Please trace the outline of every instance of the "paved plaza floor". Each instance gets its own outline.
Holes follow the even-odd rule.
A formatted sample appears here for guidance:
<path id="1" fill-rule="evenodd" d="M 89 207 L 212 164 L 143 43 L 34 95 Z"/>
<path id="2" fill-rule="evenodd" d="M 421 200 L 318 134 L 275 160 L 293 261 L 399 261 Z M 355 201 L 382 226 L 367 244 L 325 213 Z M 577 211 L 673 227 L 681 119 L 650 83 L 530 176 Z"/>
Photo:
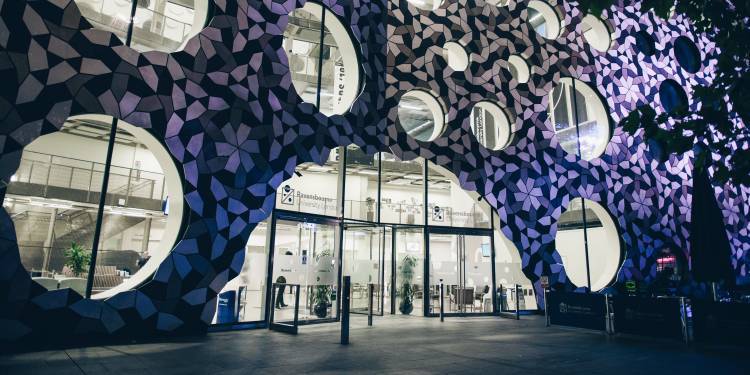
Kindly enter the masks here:
<path id="1" fill-rule="evenodd" d="M 435 318 L 392 316 L 376 317 L 373 327 L 366 327 L 366 317 L 353 316 L 349 346 L 339 345 L 339 323 L 302 326 L 297 336 L 260 329 L 254 330 L 210 333 L 204 337 L 180 339 L 167 342 L 105 346 L 13 354 L 0 356 L 0 374 L 126 374 L 135 375 L 158 374 L 223 374 L 382 373 L 415 374 L 441 373 L 472 374 L 729 374 L 750 373 L 750 365 L 746 349 L 688 346 L 680 342 L 621 336 L 610 337 L 602 333 L 544 326 L 543 317 L 526 315 L 519 321 L 494 317 L 449 318 L 443 323 Z"/>

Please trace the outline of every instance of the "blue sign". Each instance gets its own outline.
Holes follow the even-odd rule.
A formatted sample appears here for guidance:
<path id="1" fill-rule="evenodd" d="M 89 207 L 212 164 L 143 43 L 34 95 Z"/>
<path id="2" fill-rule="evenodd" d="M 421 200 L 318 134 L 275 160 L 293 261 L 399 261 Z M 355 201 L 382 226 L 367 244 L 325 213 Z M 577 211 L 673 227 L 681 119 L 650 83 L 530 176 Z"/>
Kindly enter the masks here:
<path id="1" fill-rule="evenodd" d="M 606 331 L 606 300 L 605 295 L 591 293 L 549 292 L 546 303 L 551 324 Z"/>
<path id="2" fill-rule="evenodd" d="M 230 323 L 236 322 L 236 291 L 226 291 L 218 294 L 217 319 L 217 324 Z"/>

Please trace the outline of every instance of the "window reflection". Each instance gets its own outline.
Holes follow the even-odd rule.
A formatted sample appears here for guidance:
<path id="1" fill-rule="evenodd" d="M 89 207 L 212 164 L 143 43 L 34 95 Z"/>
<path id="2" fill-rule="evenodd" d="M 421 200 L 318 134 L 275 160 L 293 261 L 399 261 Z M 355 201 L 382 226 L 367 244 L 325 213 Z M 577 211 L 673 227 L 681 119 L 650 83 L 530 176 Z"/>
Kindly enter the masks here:
<path id="1" fill-rule="evenodd" d="M 590 160 L 600 156 L 605 150 L 610 137 L 610 129 L 608 117 L 603 104 L 596 92 L 583 82 L 569 78 L 563 78 L 550 94 L 548 114 L 556 132 L 560 145 L 566 152 L 578 155 L 585 160 Z"/>
<path id="2" fill-rule="evenodd" d="M 208 0 L 197 0 L 198 5 L 203 8 L 196 10 L 196 0 L 75 0 L 83 16 L 96 27 L 113 33 L 125 42 L 133 7 L 133 1 L 137 1 L 133 25 L 133 32 L 131 46 L 140 51 L 149 51 L 153 50 L 171 52 L 179 50 L 187 38 L 197 32 L 204 25 L 208 4 Z"/>
<path id="3" fill-rule="evenodd" d="M 284 32 L 283 47 L 287 54 L 294 88 L 303 101 L 316 105 L 322 113 L 328 115 L 343 114 L 349 109 L 359 92 L 359 67 L 356 49 L 346 28 L 331 11 L 314 2 L 307 2 L 303 8 L 294 9 L 289 17 L 289 22 Z"/>

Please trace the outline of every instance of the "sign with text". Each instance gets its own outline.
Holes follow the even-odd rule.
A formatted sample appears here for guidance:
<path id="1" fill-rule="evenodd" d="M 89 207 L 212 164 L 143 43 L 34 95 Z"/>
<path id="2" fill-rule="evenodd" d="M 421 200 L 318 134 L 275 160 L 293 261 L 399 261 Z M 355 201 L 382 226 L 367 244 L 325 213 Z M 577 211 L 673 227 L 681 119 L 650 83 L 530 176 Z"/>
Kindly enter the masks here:
<path id="1" fill-rule="evenodd" d="M 624 296 L 617 296 L 613 298 L 614 318 L 614 325 L 616 333 L 623 333 L 665 338 L 683 339 L 682 316 L 680 298 L 659 298 Z"/>
<path id="2" fill-rule="evenodd" d="M 691 305 L 693 318 L 694 336 L 696 341 L 705 342 L 732 343 L 731 344 L 746 346 L 750 344 L 750 304 L 742 303 L 725 303 L 709 301 L 694 300 Z"/>
<path id="3" fill-rule="evenodd" d="M 551 324 L 569 326 L 581 328 L 606 331 L 606 299 L 604 294 L 592 294 L 564 292 L 552 292 L 548 293 L 547 309 Z"/>

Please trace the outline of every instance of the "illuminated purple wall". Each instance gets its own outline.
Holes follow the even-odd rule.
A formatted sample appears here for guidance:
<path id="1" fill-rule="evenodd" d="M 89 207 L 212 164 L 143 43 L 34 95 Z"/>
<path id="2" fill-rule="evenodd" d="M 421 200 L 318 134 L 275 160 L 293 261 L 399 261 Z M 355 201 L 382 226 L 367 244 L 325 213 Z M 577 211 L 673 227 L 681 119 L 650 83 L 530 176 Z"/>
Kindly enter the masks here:
<path id="1" fill-rule="evenodd" d="M 640 138 L 629 136 L 617 127 L 603 157 L 583 163 L 561 149 L 547 118 L 547 96 L 561 77 L 570 76 L 592 85 L 605 100 L 614 125 L 640 103 L 660 104 L 658 85 L 666 79 L 676 80 L 690 96 L 693 85 L 708 82 L 714 70 L 713 43 L 692 33 L 688 21 L 677 16 L 665 22 L 630 5 L 610 9 L 603 15 L 614 31 L 614 44 L 605 54 L 592 50 L 581 35 L 581 14 L 574 3 L 558 3 L 555 10 L 564 16 L 565 30 L 554 42 L 539 37 L 524 20 L 527 0 L 499 8 L 477 0 L 450 2 L 433 12 L 419 11 L 406 1 L 323 1 L 349 27 L 361 50 L 364 90 L 347 115 L 326 117 L 301 100 L 292 87 L 287 58 L 281 44 L 288 13 L 305 1 L 215 1 L 211 24 L 179 53 L 136 53 L 107 32 L 91 29 L 71 0 L 44 1 L 0 0 L 0 177 L 7 182 L 18 166 L 23 147 L 41 135 L 57 131 L 68 117 L 83 114 L 109 114 L 146 129 L 164 142 L 184 174 L 185 199 L 191 211 L 185 235 L 148 283 L 104 301 L 84 299 L 72 290 L 47 291 L 31 280 L 21 264 L 12 220 L 0 209 L 0 340 L 34 339 L 35 335 L 99 336 L 203 331 L 213 316 L 218 291 L 241 270 L 248 235 L 272 210 L 275 190 L 303 161 L 323 162 L 332 148 L 356 143 L 369 153 L 386 150 L 406 159 L 421 156 L 454 172 L 464 188 L 478 191 L 498 210 L 502 231 L 520 250 L 525 274 L 539 287 L 539 276 L 546 274 L 555 287 L 572 289 L 553 244 L 558 218 L 573 197 L 595 200 L 608 209 L 620 229 L 626 256 L 617 280 L 652 280 L 656 274 L 654 252 L 669 244 L 688 254 L 692 172 L 690 157 L 672 158 L 665 164 L 654 161 Z M 414 88 L 428 89 L 448 107 L 448 130 L 434 142 L 424 143 L 408 138 L 397 124 L 396 107 L 402 93 Z M 733 264 L 738 282 L 747 282 L 750 247 L 748 189 L 715 186 L 733 249 Z M 496 100 L 512 114 L 516 139 L 503 151 L 489 151 L 477 143 L 469 128 L 469 115 L 473 104 L 484 99 Z M 679 35 L 693 40 L 701 50 L 702 69 L 694 75 L 683 70 L 673 56 L 672 44 Z M 442 57 L 442 45 L 449 40 L 463 40 L 474 61 L 466 72 L 452 72 Z M 529 83 L 513 81 L 504 61 L 509 55 L 523 52 L 535 70 Z M 656 55 L 648 57 L 634 50 L 634 32 L 645 29 L 656 41 Z"/>

